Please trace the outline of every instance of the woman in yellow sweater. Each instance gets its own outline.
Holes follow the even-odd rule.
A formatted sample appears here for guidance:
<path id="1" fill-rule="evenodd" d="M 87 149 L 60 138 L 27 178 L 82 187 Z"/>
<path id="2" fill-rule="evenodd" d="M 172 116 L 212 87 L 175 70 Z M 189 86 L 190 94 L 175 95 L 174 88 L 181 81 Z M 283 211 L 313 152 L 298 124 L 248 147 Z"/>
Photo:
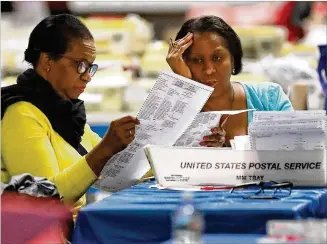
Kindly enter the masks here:
<path id="1" fill-rule="evenodd" d="M 74 217 L 81 206 L 85 205 L 85 192 L 97 179 L 106 162 L 115 154 L 125 148 L 134 139 L 135 127 L 139 122 L 136 118 L 129 116 L 113 121 L 103 139 L 96 135 L 86 123 L 84 103 L 78 98 L 99 67 L 93 63 L 96 57 L 96 50 L 93 37 L 89 30 L 80 20 L 70 15 L 63 14 L 48 17 L 43 20 L 35 27 L 30 36 L 28 46 L 25 52 L 25 60 L 34 67 L 27 70 L 17 78 L 17 84 L 2 89 L 1 100 L 1 116 L 2 120 L 1 133 L 2 182 L 7 182 L 11 176 L 26 173 L 38 176 L 46 177 L 56 185 L 64 200 L 74 204 L 73 213 Z"/>

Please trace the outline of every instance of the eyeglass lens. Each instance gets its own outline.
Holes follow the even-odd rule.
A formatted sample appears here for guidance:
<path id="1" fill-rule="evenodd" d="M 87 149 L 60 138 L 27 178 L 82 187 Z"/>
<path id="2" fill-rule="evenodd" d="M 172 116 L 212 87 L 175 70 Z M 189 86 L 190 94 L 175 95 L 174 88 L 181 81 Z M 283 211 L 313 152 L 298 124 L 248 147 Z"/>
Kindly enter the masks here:
<path id="1" fill-rule="evenodd" d="M 85 61 L 84 63 L 83 61 L 79 63 L 78 68 L 78 73 L 81 74 L 85 73 L 89 67 L 89 66 Z M 89 73 L 91 77 L 95 74 L 98 68 L 99 67 L 95 64 L 91 64 L 90 68 Z"/>

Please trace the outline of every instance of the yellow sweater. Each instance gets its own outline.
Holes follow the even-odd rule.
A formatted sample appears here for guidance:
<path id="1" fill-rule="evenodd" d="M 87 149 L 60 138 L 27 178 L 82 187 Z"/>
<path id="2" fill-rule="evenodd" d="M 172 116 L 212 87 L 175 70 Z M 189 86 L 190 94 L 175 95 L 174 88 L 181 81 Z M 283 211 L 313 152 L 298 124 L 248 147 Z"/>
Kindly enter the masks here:
<path id="1" fill-rule="evenodd" d="M 79 209 L 86 204 L 86 199 L 84 194 L 91 185 L 95 182 L 97 178 L 87 163 L 85 157 L 83 157 L 69 144 L 58 134 L 54 131 L 47 117 L 36 107 L 30 103 L 24 102 L 18 102 L 8 107 L 2 120 L 1 137 L 2 182 L 7 182 L 11 176 L 26 173 L 47 178 L 55 184 L 66 202 L 74 203 L 72 211 L 75 218 Z M 89 151 L 102 139 L 90 129 L 89 125 L 86 124 L 84 133 L 81 144 Z"/>

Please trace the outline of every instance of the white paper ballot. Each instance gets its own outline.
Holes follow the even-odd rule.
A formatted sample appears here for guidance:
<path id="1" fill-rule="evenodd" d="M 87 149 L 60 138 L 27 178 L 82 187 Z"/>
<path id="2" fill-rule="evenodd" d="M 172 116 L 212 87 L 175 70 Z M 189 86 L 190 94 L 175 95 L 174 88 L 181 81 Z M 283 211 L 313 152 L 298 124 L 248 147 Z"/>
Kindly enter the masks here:
<path id="1" fill-rule="evenodd" d="M 325 149 L 326 147 L 325 133 L 313 132 L 299 132 L 295 133 L 289 132 L 282 133 L 274 134 L 257 135 L 251 139 L 251 145 L 255 145 L 255 150 L 295 150 L 299 151 L 304 150 L 308 150 Z"/>
<path id="2" fill-rule="evenodd" d="M 249 133 L 271 132 L 292 132 L 313 131 L 322 131 L 322 132 L 326 131 L 326 119 L 324 118 L 322 119 L 302 119 L 292 120 L 272 121 L 256 122 L 252 122 L 248 128 Z"/>
<path id="3" fill-rule="evenodd" d="M 192 122 L 212 93 L 213 88 L 183 77 L 171 72 L 161 72 L 142 107 L 139 112 L 137 117 L 140 121 L 140 125 L 136 126 L 136 132 L 135 139 L 127 148 L 110 159 L 106 164 L 101 174 L 102 178 L 96 182 L 94 186 L 103 190 L 110 191 L 117 191 L 128 187 L 136 183 L 150 168 L 149 164 L 144 153 L 143 148 L 146 144 L 161 145 L 172 146 Z"/>
<path id="4" fill-rule="evenodd" d="M 316 111 L 258 111 L 254 111 L 254 121 L 249 125 L 248 132 L 249 132 L 251 149 L 256 150 L 313 150 L 326 149 L 326 133 L 327 127 L 326 112 L 323 110 L 318 110 Z"/>
<path id="5" fill-rule="evenodd" d="M 161 190 L 165 190 L 182 191 L 216 191 L 229 190 L 232 188 L 229 186 L 215 186 L 215 184 L 208 184 L 201 186 L 200 186 L 190 185 L 192 186 L 186 185 L 182 187 L 166 187 L 159 184 L 155 184 L 148 187 L 151 188 L 156 188 Z"/>
<path id="6" fill-rule="evenodd" d="M 235 136 L 233 142 L 232 149 L 235 150 L 251 150 L 251 147 L 250 136 L 246 135 L 242 136 Z"/>
<path id="7" fill-rule="evenodd" d="M 231 138 L 230 143 L 232 150 L 236 150 L 235 145 L 234 139 L 232 139 Z"/>
<path id="8" fill-rule="evenodd" d="M 326 111 L 324 110 L 299 110 L 295 111 L 257 111 L 253 112 L 253 122 L 271 121 L 290 120 L 299 119 L 312 118 L 310 119 L 317 118 L 322 118 L 326 116 Z"/>
<path id="9" fill-rule="evenodd" d="M 225 111 L 218 111 L 202 112 L 198 114 L 195 118 L 192 123 L 182 135 L 176 142 L 173 146 L 196 147 L 201 147 L 200 143 L 203 139 L 203 137 L 212 134 L 211 130 L 213 127 L 217 127 L 220 123 L 220 118 L 221 120 L 222 115 L 233 115 L 238 114 L 249 111 L 256 110 L 254 109 L 249 109 L 245 110 Z"/>

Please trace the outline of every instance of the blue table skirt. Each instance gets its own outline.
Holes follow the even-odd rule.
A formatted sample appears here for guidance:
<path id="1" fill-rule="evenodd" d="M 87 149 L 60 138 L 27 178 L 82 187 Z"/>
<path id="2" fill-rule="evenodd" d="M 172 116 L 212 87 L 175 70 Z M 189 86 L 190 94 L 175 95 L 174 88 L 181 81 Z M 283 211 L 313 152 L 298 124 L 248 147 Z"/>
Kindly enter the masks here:
<path id="1" fill-rule="evenodd" d="M 171 238 L 171 215 L 176 208 L 180 203 L 181 192 L 176 191 L 160 190 L 148 187 L 156 182 L 147 182 L 132 187 L 117 193 L 101 201 L 89 205 L 82 209 L 78 217 L 75 230 L 73 237 L 73 243 L 145 243 L 161 243 Z M 266 234 L 266 221 L 273 219 L 300 219 L 313 217 L 316 218 L 327 218 L 327 192 L 326 188 L 313 188 L 311 189 L 293 189 L 292 194 L 289 196 L 279 200 L 253 200 L 245 199 L 238 195 L 230 195 L 228 191 L 210 192 L 196 192 L 194 196 L 196 205 L 202 212 L 205 218 L 205 232 L 209 234 L 223 233 L 228 234 L 234 233 L 241 234 Z"/>

